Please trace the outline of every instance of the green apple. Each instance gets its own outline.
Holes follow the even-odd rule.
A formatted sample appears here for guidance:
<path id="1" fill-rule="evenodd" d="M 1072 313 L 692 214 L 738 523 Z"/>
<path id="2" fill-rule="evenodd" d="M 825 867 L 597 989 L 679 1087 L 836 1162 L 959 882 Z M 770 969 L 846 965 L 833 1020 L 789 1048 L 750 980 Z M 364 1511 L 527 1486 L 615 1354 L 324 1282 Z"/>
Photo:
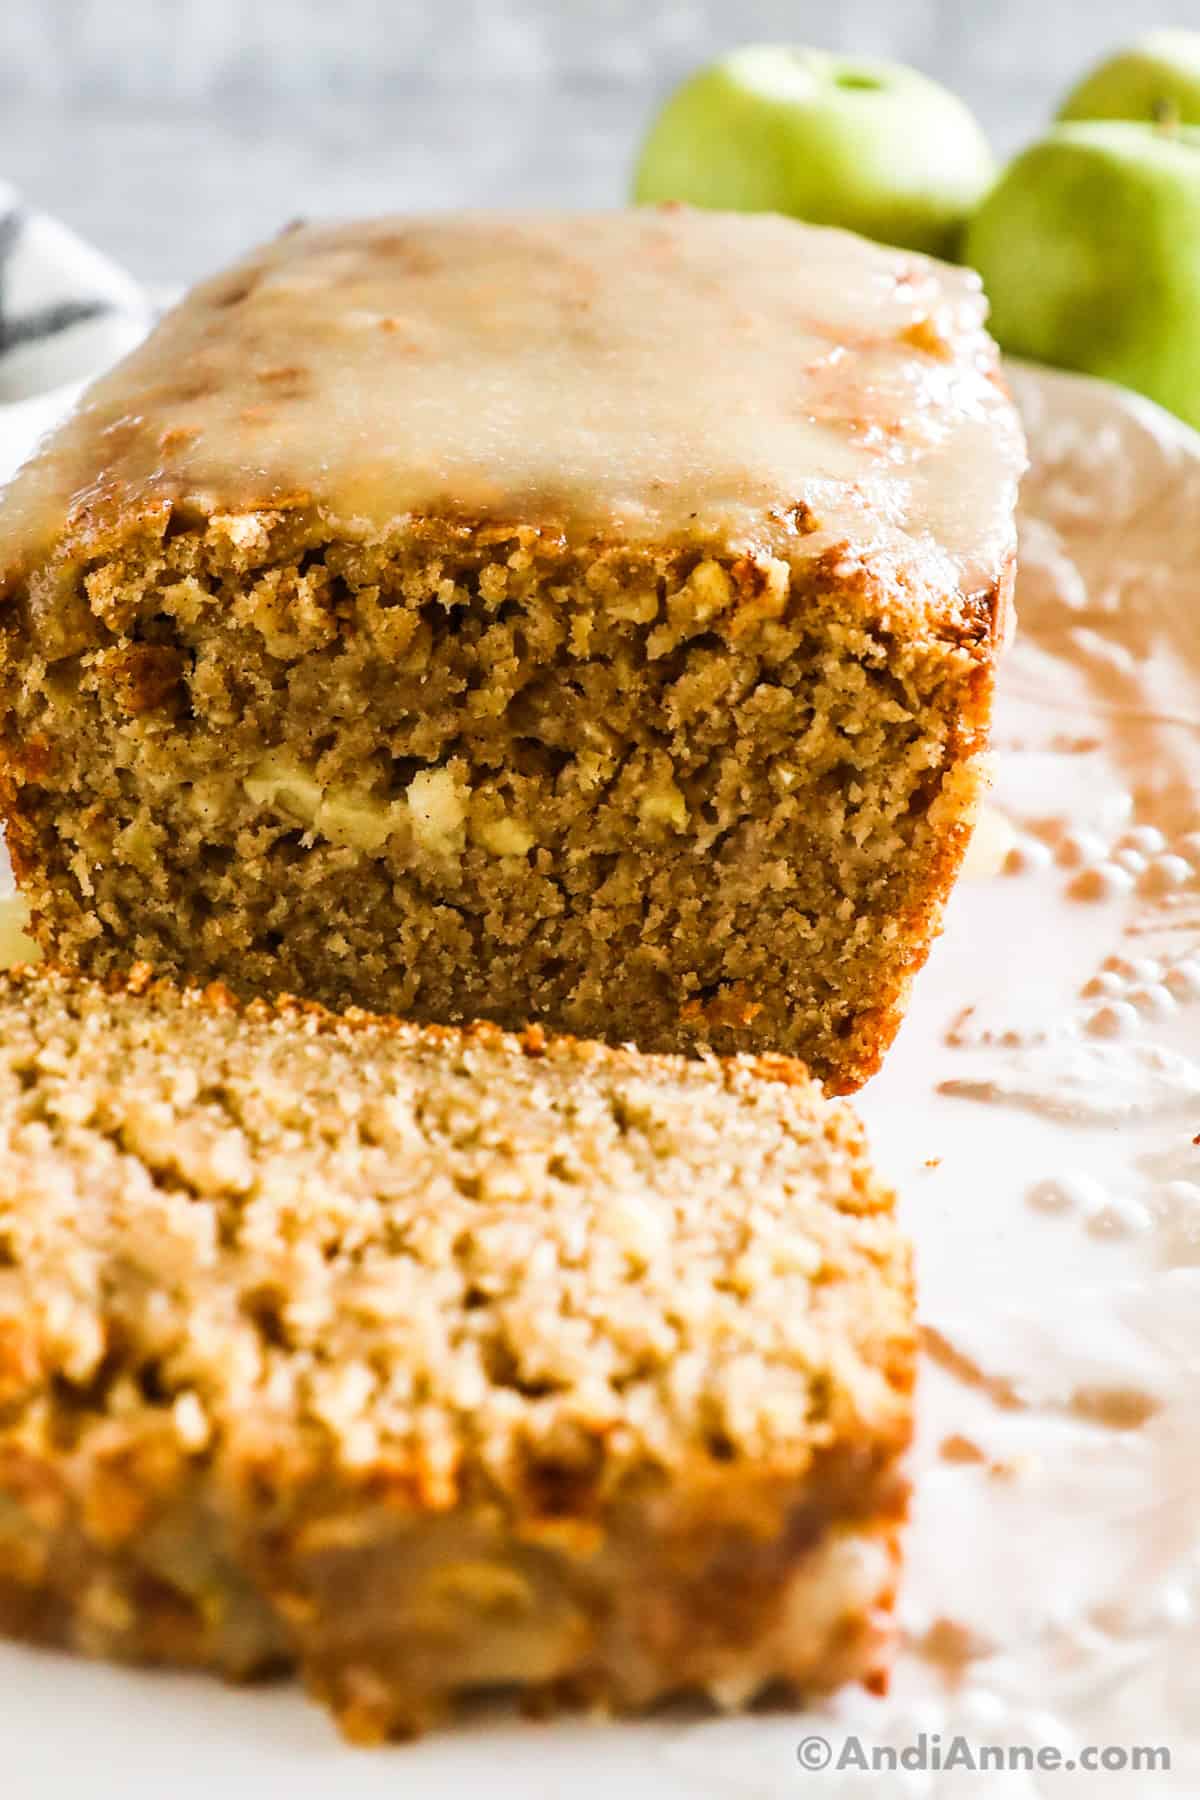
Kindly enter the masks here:
<path id="1" fill-rule="evenodd" d="M 1061 121 L 1124 119 L 1152 122 L 1175 120 L 1187 124 L 1200 124 L 1200 32 L 1181 29 L 1159 29 L 1102 63 L 1071 91 L 1057 115 Z"/>
<path id="2" fill-rule="evenodd" d="M 679 200 L 704 207 L 789 214 L 812 222 L 845 227 L 872 238 L 945 257 L 954 255 L 963 226 L 995 172 L 989 146 L 969 111 L 954 95 L 910 68 L 888 62 L 846 58 L 812 49 L 785 45 L 753 45 L 738 50 L 692 76 L 668 100 L 649 131 L 638 161 L 633 192 L 639 202 Z"/>
<path id="3" fill-rule="evenodd" d="M 964 245 L 965 259 L 979 270 L 991 303 L 991 328 L 1005 351 L 1111 379 L 1137 389 L 1200 427 L 1200 130 L 1111 121 L 1059 125 L 1012 162 L 971 220 Z"/>

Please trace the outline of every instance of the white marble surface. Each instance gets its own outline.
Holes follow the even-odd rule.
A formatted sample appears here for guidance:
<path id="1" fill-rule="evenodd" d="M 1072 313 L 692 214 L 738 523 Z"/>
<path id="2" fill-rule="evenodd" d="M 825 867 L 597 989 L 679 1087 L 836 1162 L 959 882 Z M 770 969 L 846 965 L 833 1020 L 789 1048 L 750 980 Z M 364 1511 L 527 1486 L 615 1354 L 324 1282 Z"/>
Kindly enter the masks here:
<path id="1" fill-rule="evenodd" d="M 1068 82 L 1091 60 L 1152 20 L 1132 16 L 1126 0 L 820 0 L 252 0 L 0 0 L 0 174 L 99 242 L 147 281 L 170 284 L 191 278 L 297 214 L 498 202 L 603 205 L 624 198 L 634 144 L 659 95 L 691 67 L 728 45 L 749 39 L 792 39 L 900 57 L 949 82 L 971 102 L 1002 153 L 1035 132 Z M 1176 0 L 1164 17 L 1200 27 L 1200 0 Z"/>

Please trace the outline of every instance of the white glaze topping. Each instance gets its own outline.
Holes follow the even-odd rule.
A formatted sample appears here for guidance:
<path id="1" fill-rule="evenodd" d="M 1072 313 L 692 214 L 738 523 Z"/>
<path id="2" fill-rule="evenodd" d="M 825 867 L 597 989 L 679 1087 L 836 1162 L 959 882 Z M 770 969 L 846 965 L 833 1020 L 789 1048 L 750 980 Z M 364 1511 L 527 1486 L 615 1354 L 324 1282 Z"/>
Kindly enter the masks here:
<path id="1" fill-rule="evenodd" d="M 779 218 L 650 209 L 612 214 L 449 215 L 293 230 L 195 291 L 120 368 L 93 388 L 74 417 L 12 485 L 0 518 L 8 558 L 30 562 L 58 537 L 68 517 L 184 499 L 211 513 L 311 499 L 344 529 L 374 530 L 411 513 L 522 521 L 575 532 L 653 540 L 713 536 L 796 557 L 839 542 L 918 572 L 933 590 L 988 593 L 1003 576 L 1012 548 L 1012 504 L 1024 453 L 1014 412 L 997 382 L 978 281 L 972 273 Z"/>

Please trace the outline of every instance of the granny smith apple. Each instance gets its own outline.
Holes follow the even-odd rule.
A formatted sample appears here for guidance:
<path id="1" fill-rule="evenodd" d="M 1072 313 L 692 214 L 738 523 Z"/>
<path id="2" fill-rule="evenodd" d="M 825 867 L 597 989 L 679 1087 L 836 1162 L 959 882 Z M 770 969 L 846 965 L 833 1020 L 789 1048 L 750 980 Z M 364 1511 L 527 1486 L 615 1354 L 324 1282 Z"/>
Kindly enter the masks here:
<path id="1" fill-rule="evenodd" d="M 1200 427 L 1200 129 L 1166 128 L 1121 121 L 1061 124 L 1012 162 L 969 223 L 964 258 L 980 271 L 991 306 L 991 327 L 1002 347 L 1011 353 L 1108 378 L 1141 391 Z"/>
<path id="2" fill-rule="evenodd" d="M 1059 120 L 1129 119 L 1150 122 L 1175 120 L 1187 124 L 1200 124 L 1200 31 L 1160 28 L 1100 64 L 1071 91 L 1058 113 Z"/>
<path id="3" fill-rule="evenodd" d="M 882 241 L 945 256 L 953 255 L 965 220 L 992 179 L 994 165 L 987 142 L 966 106 L 947 90 L 908 67 L 785 45 L 753 45 L 738 50 L 694 75 L 669 98 L 645 139 L 634 178 L 637 201 L 682 200 L 702 207 L 786 213 L 816 223 L 841 226 Z"/>

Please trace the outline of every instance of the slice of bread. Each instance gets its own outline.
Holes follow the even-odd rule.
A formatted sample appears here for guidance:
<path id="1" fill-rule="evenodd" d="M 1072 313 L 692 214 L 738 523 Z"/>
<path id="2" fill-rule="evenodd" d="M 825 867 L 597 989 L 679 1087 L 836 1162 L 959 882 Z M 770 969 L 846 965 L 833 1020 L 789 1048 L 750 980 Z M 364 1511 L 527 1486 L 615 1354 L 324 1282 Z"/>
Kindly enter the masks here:
<path id="1" fill-rule="evenodd" d="M 909 1257 L 853 1116 L 787 1059 L 684 1060 L 493 1028 L 426 1028 L 287 1001 L 239 1006 L 222 987 L 180 992 L 140 970 L 120 989 L 32 968 L 0 977 L 0 1629 L 92 1654 L 208 1667 L 233 1677 L 294 1665 L 355 1739 L 417 1730 L 462 1690 L 511 1684 L 542 1700 L 590 1700 L 629 1710 L 685 1688 L 734 1704 L 777 1682 L 803 1690 L 882 1674 L 906 1488 L 899 1462 L 910 1435 L 914 1345 Z"/>

